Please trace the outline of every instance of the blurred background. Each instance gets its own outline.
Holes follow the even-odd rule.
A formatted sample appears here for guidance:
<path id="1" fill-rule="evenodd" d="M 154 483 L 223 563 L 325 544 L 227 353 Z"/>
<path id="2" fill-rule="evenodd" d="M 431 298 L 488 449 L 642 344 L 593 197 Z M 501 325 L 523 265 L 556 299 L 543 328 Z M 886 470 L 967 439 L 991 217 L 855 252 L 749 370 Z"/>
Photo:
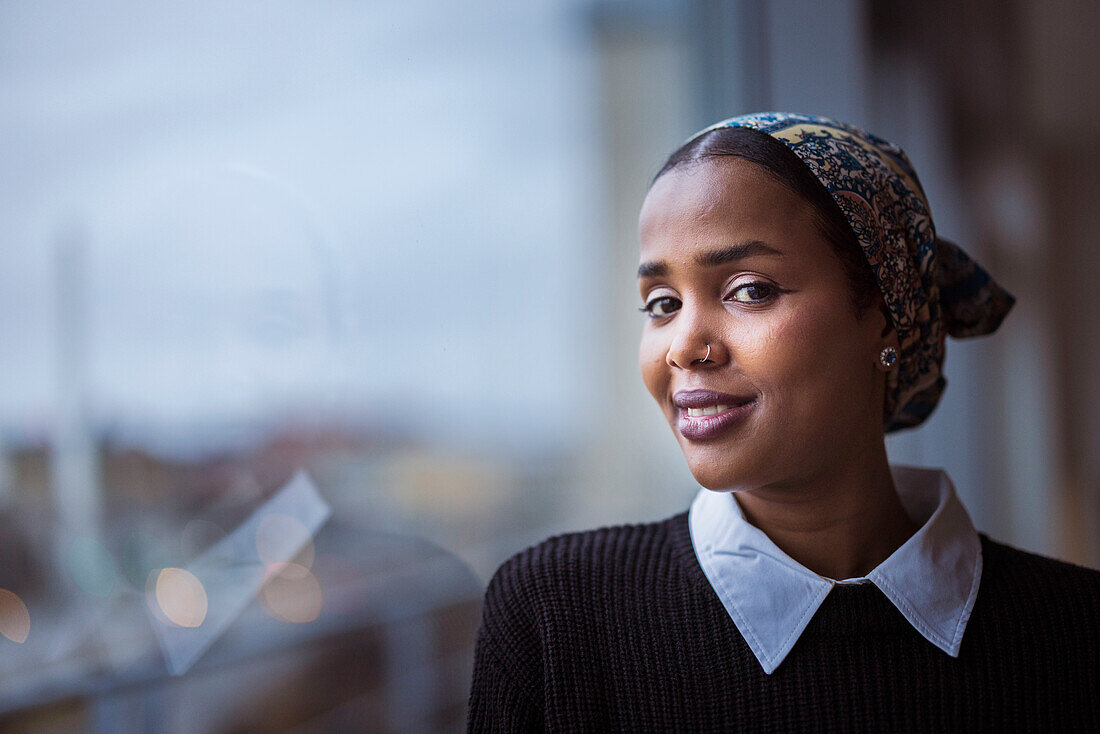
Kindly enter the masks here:
<path id="1" fill-rule="evenodd" d="M 15 732 L 461 732 L 482 589 L 501 560 L 552 533 L 665 517 L 685 509 L 698 489 L 637 374 L 636 215 L 648 182 L 668 154 L 696 129 L 732 114 L 774 109 L 835 116 L 902 144 L 922 177 L 941 234 L 964 244 L 1019 300 L 997 336 L 948 346 L 946 398 L 925 426 L 889 439 L 892 460 L 946 467 L 980 530 L 1009 543 L 1086 565 L 1100 566 L 1100 315 L 1098 73 L 1099 4 L 1059 0 L 932 2 L 721 0 L 371 0 L 191 2 L 0 0 L 0 730 Z"/>

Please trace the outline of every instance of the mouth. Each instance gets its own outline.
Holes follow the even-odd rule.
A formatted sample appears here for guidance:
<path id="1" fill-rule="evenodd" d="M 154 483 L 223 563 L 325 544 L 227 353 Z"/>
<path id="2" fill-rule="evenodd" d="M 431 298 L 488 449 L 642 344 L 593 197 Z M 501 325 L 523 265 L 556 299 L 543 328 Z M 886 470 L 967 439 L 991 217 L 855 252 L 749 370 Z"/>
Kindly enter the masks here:
<path id="1" fill-rule="evenodd" d="M 678 391 L 673 396 L 673 402 L 679 409 L 677 428 L 686 439 L 694 441 L 704 441 L 718 437 L 742 423 L 753 411 L 757 404 L 757 397 L 752 395 L 738 396 L 707 390 Z"/>
<path id="2" fill-rule="evenodd" d="M 723 412 L 735 406 L 723 404 L 719 404 L 703 408 L 687 408 L 686 413 L 688 417 L 697 417 L 713 415 Z"/>

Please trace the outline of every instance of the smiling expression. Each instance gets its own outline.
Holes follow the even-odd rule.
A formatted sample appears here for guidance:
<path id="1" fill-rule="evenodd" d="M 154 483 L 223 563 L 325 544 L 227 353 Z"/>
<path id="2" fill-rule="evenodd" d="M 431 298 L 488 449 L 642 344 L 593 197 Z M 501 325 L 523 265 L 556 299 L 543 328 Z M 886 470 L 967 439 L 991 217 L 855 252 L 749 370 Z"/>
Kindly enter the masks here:
<path id="1" fill-rule="evenodd" d="M 679 166 L 659 177 L 647 195 L 640 216 L 641 261 L 639 287 L 647 318 L 640 344 L 639 361 L 644 382 L 668 420 L 698 483 L 710 489 L 744 489 L 801 485 L 854 460 L 883 442 L 882 413 L 885 378 L 876 358 L 892 337 L 883 312 L 876 307 L 857 314 L 846 274 L 818 226 L 814 208 L 756 164 L 732 156 Z"/>

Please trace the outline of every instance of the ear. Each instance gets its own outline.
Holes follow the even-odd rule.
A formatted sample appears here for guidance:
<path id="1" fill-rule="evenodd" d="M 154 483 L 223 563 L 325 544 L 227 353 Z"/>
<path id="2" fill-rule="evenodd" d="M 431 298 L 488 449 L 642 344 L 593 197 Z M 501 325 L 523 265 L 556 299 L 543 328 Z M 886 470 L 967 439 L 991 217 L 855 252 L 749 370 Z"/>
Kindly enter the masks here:
<path id="1" fill-rule="evenodd" d="M 878 311 L 880 315 L 881 323 L 875 361 L 877 369 L 882 372 L 889 373 L 896 367 L 900 354 L 900 343 L 892 319 L 886 306 L 880 299 Z"/>
<path id="2" fill-rule="evenodd" d="M 882 372 L 890 372 L 896 365 L 897 359 L 900 354 L 900 345 L 892 318 L 883 300 L 880 295 L 875 304 L 867 309 L 864 316 L 866 327 L 865 335 L 868 340 L 868 348 L 873 351 L 870 356 L 876 368 Z M 893 349 L 894 362 L 888 366 L 882 362 L 882 352 L 887 349 Z"/>
<path id="3" fill-rule="evenodd" d="M 883 318 L 883 325 L 880 334 L 883 348 L 890 346 L 897 350 L 901 349 L 891 315 L 885 304 L 880 297 L 879 304 L 879 310 Z"/>
<path id="4" fill-rule="evenodd" d="M 858 316 L 860 327 L 867 339 L 871 341 L 881 349 L 887 346 L 898 348 L 898 342 L 892 318 L 880 294 L 875 302 L 861 310 Z"/>

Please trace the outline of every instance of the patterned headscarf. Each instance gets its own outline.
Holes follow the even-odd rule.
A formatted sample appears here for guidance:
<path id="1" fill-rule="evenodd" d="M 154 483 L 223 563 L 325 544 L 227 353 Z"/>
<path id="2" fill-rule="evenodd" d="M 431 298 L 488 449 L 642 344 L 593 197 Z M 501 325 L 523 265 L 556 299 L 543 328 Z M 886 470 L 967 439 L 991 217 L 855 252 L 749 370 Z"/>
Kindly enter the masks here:
<path id="1" fill-rule="evenodd" d="M 834 198 L 855 234 L 873 270 L 901 344 L 898 359 L 888 378 L 884 420 L 885 431 L 917 426 L 931 414 L 946 386 L 943 370 L 946 335 L 959 338 L 989 334 L 996 330 L 1015 300 L 956 245 L 936 235 L 927 200 L 912 165 L 900 147 L 851 126 L 816 116 L 770 112 L 730 118 L 696 133 L 691 140 L 718 128 L 745 127 L 761 131 L 787 145 L 808 167 Z"/>

